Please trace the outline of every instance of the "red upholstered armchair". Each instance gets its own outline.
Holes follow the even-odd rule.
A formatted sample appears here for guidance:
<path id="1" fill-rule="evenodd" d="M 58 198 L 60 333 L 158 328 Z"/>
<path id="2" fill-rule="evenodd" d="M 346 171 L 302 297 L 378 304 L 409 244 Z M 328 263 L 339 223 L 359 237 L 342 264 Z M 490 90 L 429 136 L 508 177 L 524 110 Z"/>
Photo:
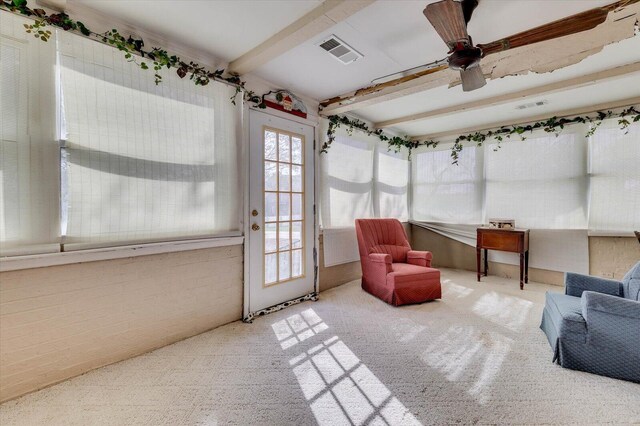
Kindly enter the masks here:
<path id="1" fill-rule="evenodd" d="M 387 302 L 396 306 L 417 303 L 441 298 L 440 271 L 431 267 L 432 253 L 427 251 L 412 251 L 401 223 L 395 219 L 357 219 L 355 223 L 362 269 L 362 289 Z"/>

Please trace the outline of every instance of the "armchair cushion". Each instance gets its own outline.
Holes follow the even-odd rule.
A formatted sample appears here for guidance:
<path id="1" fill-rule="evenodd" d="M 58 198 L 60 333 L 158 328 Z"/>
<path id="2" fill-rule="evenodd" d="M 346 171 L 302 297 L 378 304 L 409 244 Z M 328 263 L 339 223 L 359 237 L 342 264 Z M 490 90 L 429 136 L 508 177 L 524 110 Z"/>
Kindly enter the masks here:
<path id="1" fill-rule="evenodd" d="M 568 272 L 565 275 L 565 294 L 576 297 L 581 297 L 583 292 L 587 290 L 614 296 L 622 296 L 622 283 L 618 281 Z"/>
<path id="2" fill-rule="evenodd" d="M 409 250 L 407 253 L 407 263 L 420 266 L 427 267 L 431 267 L 432 253 L 428 251 L 419 251 Z"/>

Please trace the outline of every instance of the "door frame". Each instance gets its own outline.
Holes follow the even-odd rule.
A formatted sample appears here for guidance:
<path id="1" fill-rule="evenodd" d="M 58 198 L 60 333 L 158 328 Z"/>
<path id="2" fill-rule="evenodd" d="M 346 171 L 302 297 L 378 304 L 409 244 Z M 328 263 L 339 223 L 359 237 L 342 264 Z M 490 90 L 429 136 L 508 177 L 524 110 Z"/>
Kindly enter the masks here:
<path id="1" fill-rule="evenodd" d="M 244 109 L 243 132 L 243 142 L 241 150 L 241 167 L 243 179 L 243 192 L 242 227 L 244 235 L 243 254 L 244 266 L 243 289 L 243 306 L 242 321 L 250 324 L 255 317 L 274 312 L 306 300 L 318 300 L 319 288 L 319 226 L 317 202 L 318 196 L 318 176 L 319 152 L 318 147 L 319 118 L 315 120 L 306 119 L 271 109 L 261 109 L 253 106 L 249 106 Z M 250 193 L 250 154 L 251 150 L 250 131 L 250 111 L 255 111 L 282 119 L 309 126 L 313 129 L 313 162 L 314 172 L 313 176 L 314 188 L 312 196 L 313 206 L 313 271 L 308 272 L 313 274 L 313 292 L 289 301 L 284 301 L 280 303 L 255 312 L 249 312 L 249 304 L 251 276 L 250 242 L 251 238 Z"/>

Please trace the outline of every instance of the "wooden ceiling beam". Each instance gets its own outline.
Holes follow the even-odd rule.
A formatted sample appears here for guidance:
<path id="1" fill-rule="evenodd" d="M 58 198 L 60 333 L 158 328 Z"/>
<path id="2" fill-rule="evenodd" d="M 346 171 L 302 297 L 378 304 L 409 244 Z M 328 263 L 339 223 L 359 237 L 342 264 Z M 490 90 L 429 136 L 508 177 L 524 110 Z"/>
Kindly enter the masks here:
<path id="1" fill-rule="evenodd" d="M 436 140 L 448 137 L 486 131 L 502 127 L 524 125 L 548 119 L 552 115 L 561 118 L 571 118 L 579 115 L 590 114 L 599 111 L 606 111 L 620 109 L 640 105 L 640 97 L 633 97 L 615 101 L 607 102 L 580 108 L 574 108 L 561 111 L 552 114 L 548 113 L 538 115 L 524 119 L 521 118 L 508 121 L 503 121 L 497 122 L 447 131 L 410 137 L 413 140 Z"/>
<path id="2" fill-rule="evenodd" d="M 229 64 L 229 70 L 241 75 L 249 73 L 273 59 L 329 29 L 359 11 L 373 3 L 376 0 L 325 0 L 322 4 L 245 54 L 236 59 Z"/>
<path id="3" fill-rule="evenodd" d="M 622 77 L 632 73 L 640 72 L 640 62 L 635 62 L 630 64 L 552 83 L 523 90 L 473 101 L 462 104 L 458 104 L 446 107 L 375 123 L 375 128 L 382 128 L 391 127 L 406 123 L 439 117 L 456 113 L 467 112 L 489 107 L 501 105 L 533 96 L 539 96 L 551 94 L 571 89 L 578 88 L 597 83 Z"/>

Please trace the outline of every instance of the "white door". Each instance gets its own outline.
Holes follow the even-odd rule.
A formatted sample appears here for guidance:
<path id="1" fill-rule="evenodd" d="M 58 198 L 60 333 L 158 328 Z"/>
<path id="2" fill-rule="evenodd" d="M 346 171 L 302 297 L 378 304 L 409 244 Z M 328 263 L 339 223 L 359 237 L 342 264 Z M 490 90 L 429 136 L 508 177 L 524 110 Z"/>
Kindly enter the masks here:
<path id="1" fill-rule="evenodd" d="M 314 197 L 314 127 L 256 111 L 251 109 L 249 118 L 250 142 L 248 259 L 249 265 L 249 307 L 248 312 L 252 313 L 314 292 L 314 246 L 315 242 Z"/>

